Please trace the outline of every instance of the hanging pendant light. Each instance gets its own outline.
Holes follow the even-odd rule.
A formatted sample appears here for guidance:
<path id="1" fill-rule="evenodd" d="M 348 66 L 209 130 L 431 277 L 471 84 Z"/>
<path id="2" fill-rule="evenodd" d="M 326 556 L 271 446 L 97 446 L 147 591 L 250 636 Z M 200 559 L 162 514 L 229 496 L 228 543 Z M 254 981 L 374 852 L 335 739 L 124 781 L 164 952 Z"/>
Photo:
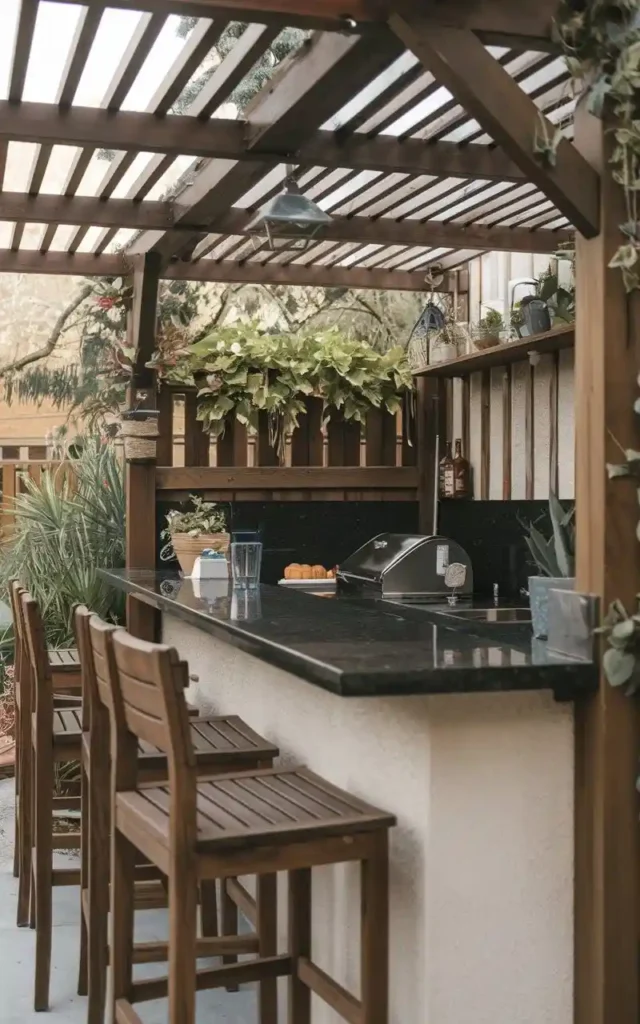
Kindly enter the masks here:
<path id="1" fill-rule="evenodd" d="M 291 168 L 287 168 L 287 174 L 282 191 L 263 205 L 247 226 L 247 230 L 252 236 L 256 245 L 266 245 L 273 251 L 285 249 L 305 250 L 326 224 L 330 223 L 332 218 L 313 201 L 301 194 L 299 187 L 293 176 Z"/>

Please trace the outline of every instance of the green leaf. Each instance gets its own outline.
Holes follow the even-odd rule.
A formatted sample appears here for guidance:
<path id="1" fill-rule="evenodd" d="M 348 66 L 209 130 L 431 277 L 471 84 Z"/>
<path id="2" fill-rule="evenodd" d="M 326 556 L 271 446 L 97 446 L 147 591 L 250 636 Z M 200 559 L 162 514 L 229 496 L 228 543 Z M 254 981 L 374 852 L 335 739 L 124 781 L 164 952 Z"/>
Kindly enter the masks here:
<path id="1" fill-rule="evenodd" d="M 604 653 L 603 662 L 603 666 L 607 679 L 612 686 L 621 686 L 628 682 L 634 672 L 635 664 L 635 658 L 633 654 L 616 648 L 610 648 Z"/>

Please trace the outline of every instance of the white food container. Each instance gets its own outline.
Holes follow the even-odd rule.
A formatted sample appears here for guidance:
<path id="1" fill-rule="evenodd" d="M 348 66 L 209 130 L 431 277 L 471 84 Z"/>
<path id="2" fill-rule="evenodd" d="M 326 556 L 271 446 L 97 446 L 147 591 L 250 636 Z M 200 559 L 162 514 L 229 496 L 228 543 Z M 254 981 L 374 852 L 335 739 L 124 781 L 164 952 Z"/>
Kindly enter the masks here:
<path id="1" fill-rule="evenodd" d="M 195 561 L 191 577 L 189 578 L 198 580 L 213 579 L 228 579 L 229 575 L 229 564 L 227 558 L 211 558 L 198 556 Z"/>

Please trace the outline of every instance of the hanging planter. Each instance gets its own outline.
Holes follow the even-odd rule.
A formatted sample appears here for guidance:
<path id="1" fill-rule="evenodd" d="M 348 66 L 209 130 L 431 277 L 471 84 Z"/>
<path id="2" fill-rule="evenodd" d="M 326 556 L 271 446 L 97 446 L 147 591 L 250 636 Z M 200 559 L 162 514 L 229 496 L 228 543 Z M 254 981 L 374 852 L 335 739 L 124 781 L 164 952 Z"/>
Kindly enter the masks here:
<path id="1" fill-rule="evenodd" d="M 123 439 L 125 458 L 127 462 L 140 463 L 155 461 L 156 457 L 156 445 L 159 434 L 158 427 L 159 410 L 130 410 L 122 413 L 121 418 L 121 435 Z"/>

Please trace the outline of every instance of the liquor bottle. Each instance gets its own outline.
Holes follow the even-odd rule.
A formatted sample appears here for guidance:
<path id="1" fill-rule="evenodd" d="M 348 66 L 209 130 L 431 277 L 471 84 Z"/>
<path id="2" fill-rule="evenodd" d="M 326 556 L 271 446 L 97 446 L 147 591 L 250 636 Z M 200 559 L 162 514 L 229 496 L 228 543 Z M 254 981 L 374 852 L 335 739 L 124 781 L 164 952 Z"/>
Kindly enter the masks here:
<path id="1" fill-rule="evenodd" d="M 452 445 L 449 440 L 445 445 L 445 454 L 439 464 L 439 490 L 441 498 L 450 498 L 454 497 L 454 464 L 452 456 Z"/>
<path id="2" fill-rule="evenodd" d="M 461 439 L 456 439 L 455 444 L 455 454 L 452 462 L 453 476 L 453 489 L 455 498 L 469 498 L 472 496 L 471 489 L 471 478 L 470 465 L 467 459 L 463 457 Z"/>

